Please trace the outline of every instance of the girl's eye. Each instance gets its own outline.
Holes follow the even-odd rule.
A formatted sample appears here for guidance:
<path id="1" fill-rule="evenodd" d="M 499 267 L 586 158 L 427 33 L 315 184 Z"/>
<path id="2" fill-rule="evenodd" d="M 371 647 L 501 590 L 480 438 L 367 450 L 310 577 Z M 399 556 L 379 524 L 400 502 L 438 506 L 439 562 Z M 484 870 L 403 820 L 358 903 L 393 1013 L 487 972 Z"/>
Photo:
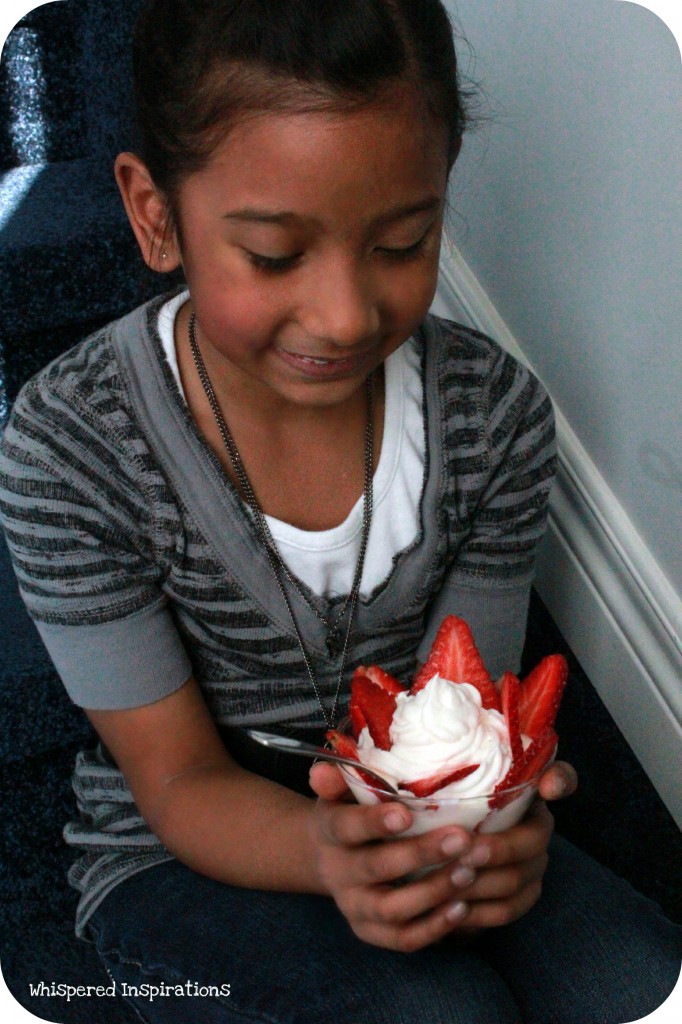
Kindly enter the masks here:
<path id="1" fill-rule="evenodd" d="M 295 253 L 289 256 L 281 257 L 271 257 L 245 249 L 248 260 L 257 270 L 273 274 L 284 273 L 294 268 L 301 258 L 302 253 Z M 385 247 L 377 247 L 376 251 L 380 253 L 383 257 L 394 262 L 405 262 L 417 258 L 422 254 L 431 232 L 430 227 L 422 237 L 410 246 L 397 248 Z"/>
<path id="2" fill-rule="evenodd" d="M 430 232 L 429 230 L 415 243 L 407 247 L 397 248 L 379 247 L 377 251 L 383 256 L 393 261 L 401 262 L 410 260 L 419 257 L 424 251 Z"/>
<path id="3" fill-rule="evenodd" d="M 259 270 L 271 273 L 282 273 L 294 267 L 300 257 L 298 253 L 291 256 L 283 257 L 271 257 L 245 250 L 251 264 Z"/>

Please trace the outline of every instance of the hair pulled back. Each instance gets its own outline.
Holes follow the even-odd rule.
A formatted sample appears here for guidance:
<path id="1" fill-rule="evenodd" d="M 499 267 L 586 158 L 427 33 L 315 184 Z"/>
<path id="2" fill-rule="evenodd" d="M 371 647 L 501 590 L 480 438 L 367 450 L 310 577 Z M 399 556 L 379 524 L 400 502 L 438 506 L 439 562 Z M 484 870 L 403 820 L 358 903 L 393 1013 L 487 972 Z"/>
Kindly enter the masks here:
<path id="1" fill-rule="evenodd" d="M 381 97 L 382 89 L 398 81 L 420 89 L 432 114 L 447 127 L 450 160 L 454 159 L 466 119 L 451 26 L 441 0 L 149 0 L 139 17 L 134 43 L 133 60 L 140 154 L 173 212 L 178 186 L 186 176 L 201 169 L 230 128 L 249 113 L 353 108 Z"/>

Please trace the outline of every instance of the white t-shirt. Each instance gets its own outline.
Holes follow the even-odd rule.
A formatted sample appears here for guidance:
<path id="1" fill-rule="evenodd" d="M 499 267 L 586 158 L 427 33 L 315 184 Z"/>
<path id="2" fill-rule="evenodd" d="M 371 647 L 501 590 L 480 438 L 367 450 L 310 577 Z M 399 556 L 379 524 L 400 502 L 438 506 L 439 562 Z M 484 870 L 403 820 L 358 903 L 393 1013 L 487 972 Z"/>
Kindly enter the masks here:
<path id="1" fill-rule="evenodd" d="M 373 482 L 373 514 L 360 591 L 365 596 L 389 576 L 395 556 L 415 540 L 419 531 L 419 506 L 424 480 L 425 446 L 420 354 L 414 339 L 410 338 L 385 361 L 385 414 L 382 447 Z M 348 593 L 352 585 L 361 541 L 363 500 L 361 496 L 343 523 L 329 530 L 305 531 L 267 515 L 266 519 L 282 559 L 293 574 L 308 585 L 315 594 L 331 596 Z M 165 353 L 181 393 L 185 398 L 180 378 L 174 341 L 174 321 L 178 310 L 189 295 L 185 291 L 166 303 L 160 311 L 158 327 Z"/>

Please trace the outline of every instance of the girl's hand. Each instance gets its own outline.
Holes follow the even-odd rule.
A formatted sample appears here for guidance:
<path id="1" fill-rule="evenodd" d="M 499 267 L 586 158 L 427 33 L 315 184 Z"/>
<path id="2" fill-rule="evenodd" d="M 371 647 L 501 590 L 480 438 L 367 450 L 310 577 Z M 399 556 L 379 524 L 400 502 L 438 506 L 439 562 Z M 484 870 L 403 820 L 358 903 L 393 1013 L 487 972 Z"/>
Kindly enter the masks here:
<path id="1" fill-rule="evenodd" d="M 568 797 L 577 788 L 577 774 L 572 766 L 565 762 L 554 762 L 540 778 L 538 798 L 522 822 L 504 832 L 475 837 L 473 846 L 461 859 L 453 874 L 461 883 L 460 895 L 468 904 L 468 912 L 459 929 L 462 934 L 471 934 L 485 928 L 508 924 L 522 916 L 535 905 L 541 895 L 542 881 L 548 862 L 547 848 L 553 831 L 554 820 L 544 801 Z"/>
<path id="2" fill-rule="evenodd" d="M 541 895 L 542 881 L 548 862 L 547 848 L 553 831 L 554 819 L 543 800 L 537 800 L 521 823 L 503 832 L 476 836 L 470 850 L 460 858 L 452 873 L 452 880 L 459 882 L 460 898 L 468 904 L 468 911 L 459 928 L 460 933 L 470 935 L 486 928 L 504 926 L 520 918 L 536 904 Z"/>
<path id="3" fill-rule="evenodd" d="M 409 827 L 411 816 L 407 808 L 397 803 L 383 803 L 367 806 L 345 801 L 348 791 L 338 770 L 331 765 L 319 763 L 311 769 L 311 786 L 320 798 L 311 819 L 311 834 L 317 853 L 317 869 L 322 882 L 358 937 L 371 944 L 407 953 L 429 945 L 447 935 L 467 912 L 450 878 L 453 865 L 436 869 L 419 881 L 395 885 L 397 881 L 410 872 L 450 861 L 472 847 L 471 836 L 462 828 L 445 827 L 418 837 L 398 838 L 382 842 Z"/>
<path id="4" fill-rule="evenodd" d="M 504 832 L 475 837 L 473 845 L 460 859 L 452 877 L 460 882 L 460 895 L 468 905 L 468 912 L 458 930 L 464 934 L 471 934 L 485 928 L 508 924 L 522 916 L 535 905 L 541 895 L 542 881 L 548 862 L 547 848 L 553 831 L 554 820 L 544 801 L 560 799 L 571 795 L 577 787 L 577 774 L 572 766 L 565 762 L 554 762 L 542 775 L 539 785 L 539 796 L 522 822 Z"/>
<path id="5" fill-rule="evenodd" d="M 443 828 L 423 836 L 385 843 L 375 841 L 392 835 L 389 825 L 391 813 L 410 818 L 406 809 L 393 803 L 368 807 L 335 803 L 347 794 L 346 786 L 337 770 L 328 765 L 316 765 L 311 774 L 311 785 L 321 798 L 314 821 L 319 825 L 319 868 L 327 886 L 358 936 L 370 943 L 404 951 L 419 949 L 451 933 L 470 935 L 483 929 L 508 924 L 525 914 L 538 901 L 547 864 L 547 849 L 553 829 L 553 818 L 542 799 L 537 801 L 524 821 L 505 832 L 473 837 L 460 828 Z M 558 761 L 547 770 L 540 782 L 540 796 L 547 800 L 569 795 L 577 785 L 576 773 L 570 765 Z M 417 881 L 393 887 L 390 883 L 416 868 L 438 864 L 447 859 L 449 863 Z M 335 812 L 342 809 L 347 813 L 343 817 Z"/>

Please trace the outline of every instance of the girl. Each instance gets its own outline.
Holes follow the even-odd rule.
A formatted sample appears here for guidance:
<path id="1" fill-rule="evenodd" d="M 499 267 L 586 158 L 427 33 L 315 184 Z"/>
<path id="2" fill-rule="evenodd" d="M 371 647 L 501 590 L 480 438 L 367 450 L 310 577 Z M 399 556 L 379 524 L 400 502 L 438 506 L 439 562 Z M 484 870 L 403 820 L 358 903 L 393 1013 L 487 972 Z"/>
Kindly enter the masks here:
<path id="1" fill-rule="evenodd" d="M 65 836 L 79 852 L 70 880 L 80 893 L 76 931 L 96 943 L 103 962 L 144 1021 L 318 1023 L 329 1015 L 343 1024 L 626 1021 L 649 1014 L 671 991 L 679 968 L 679 932 L 650 903 L 551 833 L 552 817 L 542 801 L 521 824 L 499 835 L 475 837 L 454 826 L 400 840 L 411 816 L 401 804 L 356 807 L 331 765 L 306 768 L 253 748 L 244 728 L 263 725 L 317 742 L 340 719 L 353 667 L 374 662 L 407 681 L 425 655 L 442 617 L 451 610 L 469 620 L 492 673 L 518 667 L 535 551 L 544 529 L 554 458 L 551 408 L 538 381 L 478 333 L 431 317 L 448 180 L 459 150 L 465 117 L 449 23 L 439 0 L 151 0 L 141 17 L 134 52 L 140 146 L 116 160 L 116 179 L 145 261 L 156 270 L 182 269 L 188 287 L 147 304 L 58 359 L 23 390 L 3 440 L 2 513 L 25 600 L 73 700 L 85 708 L 102 741 L 78 758 L 74 779 L 80 814 Z M 558 763 L 542 779 L 540 793 L 548 801 L 575 788 L 573 769 Z M 419 881 L 394 886 L 408 871 L 445 863 Z"/>

